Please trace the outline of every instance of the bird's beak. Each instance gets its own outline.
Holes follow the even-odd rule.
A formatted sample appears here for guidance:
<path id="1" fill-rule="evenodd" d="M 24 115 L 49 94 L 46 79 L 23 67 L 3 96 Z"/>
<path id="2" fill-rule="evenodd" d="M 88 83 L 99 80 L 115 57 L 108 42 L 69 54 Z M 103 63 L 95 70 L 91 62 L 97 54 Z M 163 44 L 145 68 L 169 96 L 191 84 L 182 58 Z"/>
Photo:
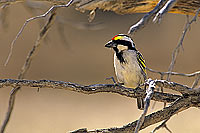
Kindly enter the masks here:
<path id="1" fill-rule="evenodd" d="M 113 48 L 117 46 L 117 44 L 115 43 L 116 42 L 110 41 L 104 46 L 108 48 Z"/>

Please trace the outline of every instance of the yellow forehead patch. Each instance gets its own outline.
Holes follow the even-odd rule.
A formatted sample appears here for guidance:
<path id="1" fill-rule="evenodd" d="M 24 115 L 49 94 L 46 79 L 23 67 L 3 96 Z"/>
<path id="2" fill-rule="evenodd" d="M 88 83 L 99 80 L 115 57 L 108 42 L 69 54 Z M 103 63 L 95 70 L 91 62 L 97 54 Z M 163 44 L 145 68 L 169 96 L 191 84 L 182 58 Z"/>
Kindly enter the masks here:
<path id="1" fill-rule="evenodd" d="M 117 36 L 112 39 L 114 40 L 119 40 L 123 38 L 123 36 Z"/>

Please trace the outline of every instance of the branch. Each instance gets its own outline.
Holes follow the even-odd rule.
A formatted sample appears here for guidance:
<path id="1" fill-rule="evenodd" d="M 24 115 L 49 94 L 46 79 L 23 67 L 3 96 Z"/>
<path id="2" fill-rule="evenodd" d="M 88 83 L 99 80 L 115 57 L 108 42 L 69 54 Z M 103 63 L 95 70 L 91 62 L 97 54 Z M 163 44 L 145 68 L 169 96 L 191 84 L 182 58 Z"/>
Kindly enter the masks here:
<path id="1" fill-rule="evenodd" d="M 145 116 L 143 125 L 142 125 L 140 130 L 141 130 L 149 126 L 167 119 L 177 113 L 185 110 L 192 106 L 191 105 L 189 101 L 190 100 L 185 98 L 181 98 L 177 100 L 173 103 L 173 104 L 163 109 L 153 113 L 146 116 Z M 135 121 L 126 125 L 122 127 L 116 128 L 117 127 L 113 128 L 103 129 L 99 129 L 88 131 L 86 128 L 77 130 L 72 132 L 73 133 L 103 133 L 107 132 L 112 133 L 122 133 L 133 132 L 135 130 L 138 120 Z"/>
<path id="2" fill-rule="evenodd" d="M 118 86 L 111 84 L 102 84 L 86 85 L 82 85 L 74 83 L 68 82 L 59 81 L 45 80 L 27 80 L 5 79 L 0 79 L 0 88 L 9 87 L 19 87 L 17 86 L 26 87 L 43 88 L 62 89 L 77 92 L 85 94 L 93 94 L 105 92 L 109 93 L 113 93 L 120 94 L 120 95 L 132 98 L 145 97 L 145 90 L 140 88 L 133 89 L 131 88 L 126 88 L 122 86 Z M 155 92 L 154 93 L 152 99 L 153 100 L 161 102 L 165 102 L 169 103 L 173 102 L 177 99 L 181 97 L 182 96 L 167 93 Z"/>
<path id="3" fill-rule="evenodd" d="M 150 105 L 150 101 L 153 95 L 155 88 L 155 81 L 154 81 L 150 79 L 148 82 L 149 84 L 148 90 L 147 88 L 146 92 L 146 96 L 144 100 L 145 105 L 144 110 L 138 121 L 134 132 L 137 133 L 138 133 L 141 127 L 144 122 L 145 118 L 145 116 L 147 113 L 148 109 Z"/>
<path id="4" fill-rule="evenodd" d="M 144 90 L 139 88 L 135 89 L 127 88 L 110 84 L 104 84 L 86 85 L 88 86 L 81 85 L 74 83 L 60 81 L 42 80 L 24 80 L 4 79 L 0 79 L 0 88 L 11 86 L 13 87 L 22 86 L 41 88 L 45 88 L 62 89 L 73 91 L 86 94 L 94 94 L 103 92 L 107 92 L 116 93 L 125 96 L 135 98 L 140 97 L 145 94 Z M 191 98 L 190 97 L 186 98 L 181 97 L 181 96 L 164 93 L 154 92 L 153 97 L 152 95 L 152 100 L 164 101 L 167 102 L 171 101 L 175 101 L 175 103 L 167 107 L 162 110 L 156 112 L 144 117 L 144 123 L 141 127 L 142 130 L 150 125 L 151 125 L 164 120 L 170 117 L 176 113 L 184 110 L 194 105 L 190 103 Z M 135 121 L 131 123 L 120 128 L 111 128 L 107 129 L 95 130 L 95 132 L 101 132 L 108 131 L 113 132 L 117 131 L 122 132 L 134 131 L 138 121 Z M 176 88 L 181 86 L 179 84 L 166 81 L 167 82 L 163 82 L 163 80 L 157 80 L 154 82 L 158 84 L 157 85 L 166 87 L 167 86 L 170 88 L 172 87 Z M 171 97 L 167 97 L 165 96 L 170 96 L 174 99 L 176 96 L 176 100 L 166 100 Z M 160 100 L 160 98 L 165 99 L 165 100 Z M 169 83 L 170 85 L 166 85 Z"/>

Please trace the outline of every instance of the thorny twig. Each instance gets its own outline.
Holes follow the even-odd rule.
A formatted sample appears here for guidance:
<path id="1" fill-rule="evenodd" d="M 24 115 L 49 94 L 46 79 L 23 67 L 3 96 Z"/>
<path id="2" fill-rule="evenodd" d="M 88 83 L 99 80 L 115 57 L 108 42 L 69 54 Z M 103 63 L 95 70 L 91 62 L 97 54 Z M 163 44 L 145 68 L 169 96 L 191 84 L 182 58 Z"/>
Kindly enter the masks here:
<path id="1" fill-rule="evenodd" d="M 50 13 L 54 11 L 55 9 L 63 7 L 67 7 L 71 5 L 72 4 L 74 0 L 70 0 L 67 4 L 63 5 L 55 5 L 51 7 L 48 11 L 41 15 L 36 16 L 28 19 L 26 21 L 23 25 L 13 41 L 12 42 L 10 46 L 10 51 L 8 56 L 5 62 L 4 66 L 6 66 L 8 63 L 13 52 L 13 49 L 14 45 L 21 34 L 26 26 L 29 22 L 36 19 L 45 17 Z"/>
<path id="2" fill-rule="evenodd" d="M 196 12 L 196 13 L 192 20 L 187 23 L 186 24 L 180 40 L 177 46 L 174 50 L 172 54 L 172 60 L 170 65 L 168 69 L 169 75 L 168 73 L 167 80 L 170 80 L 171 73 L 174 67 L 176 60 L 176 58 L 179 52 L 180 48 L 182 45 L 184 39 L 187 32 L 190 27 L 191 24 L 196 21 L 196 17 L 197 18 L 200 11 L 200 7 Z"/>
<path id="3" fill-rule="evenodd" d="M 150 105 L 150 101 L 153 95 L 155 87 L 155 81 L 154 81 L 150 79 L 148 80 L 150 81 L 146 81 L 149 83 L 149 86 L 147 90 L 146 91 L 146 96 L 144 100 L 145 105 L 144 110 L 142 114 L 137 122 L 137 124 L 134 132 L 137 133 L 138 133 L 144 121 L 145 117 L 145 116 L 147 113 L 148 109 Z"/>
<path id="4" fill-rule="evenodd" d="M 25 63 L 22 68 L 18 76 L 18 79 L 23 79 L 30 66 L 32 59 L 35 54 L 35 53 L 38 49 L 41 43 L 41 42 L 46 35 L 49 30 L 50 27 L 53 23 L 54 18 L 55 18 L 56 13 L 55 11 L 57 10 L 55 10 L 51 12 L 51 15 L 48 20 L 44 27 L 42 29 L 32 49 L 29 53 L 25 62 Z M 15 101 L 15 97 L 17 92 L 21 87 L 22 86 L 18 86 L 14 88 L 13 88 L 10 94 L 8 108 L 5 118 L 2 125 L 0 129 L 0 133 L 3 133 L 9 121 L 14 105 Z"/>

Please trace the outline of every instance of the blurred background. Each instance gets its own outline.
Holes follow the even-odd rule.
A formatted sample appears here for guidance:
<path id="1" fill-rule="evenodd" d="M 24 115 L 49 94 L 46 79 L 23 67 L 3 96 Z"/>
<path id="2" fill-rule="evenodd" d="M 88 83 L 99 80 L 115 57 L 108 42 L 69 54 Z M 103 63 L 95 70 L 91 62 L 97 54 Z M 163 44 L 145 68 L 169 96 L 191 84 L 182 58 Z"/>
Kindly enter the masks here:
<path id="1" fill-rule="evenodd" d="M 108 77 L 115 76 L 113 65 L 113 51 L 104 47 L 105 43 L 118 33 L 126 33 L 131 25 L 136 23 L 144 14 L 119 15 L 112 12 L 104 12 L 97 9 L 95 19 L 89 24 L 88 17 L 89 12 L 81 13 L 73 7 L 66 9 L 59 9 L 57 15 L 56 21 L 49 32 L 38 53 L 35 57 L 29 70 L 25 76 L 26 79 L 40 80 L 39 79 L 59 80 L 87 85 L 91 84 L 112 83 L 110 80 L 104 80 Z M 42 87 L 38 93 L 36 88 L 27 88 L 23 87 L 17 94 L 14 110 L 5 133 L 62 133 L 72 131 L 81 128 L 95 129 L 113 127 L 119 127 L 138 119 L 142 112 L 136 108 L 136 100 L 115 94 L 106 93 L 91 95 L 86 95 L 63 90 L 55 90 Z M 43 13 L 51 6 L 44 3 L 35 3 L 35 9 L 29 8 L 23 3 L 11 5 L 6 8 L 6 22 L 0 24 L 0 78 L 17 78 L 18 73 L 23 65 L 27 55 L 31 49 L 40 31 L 40 26 L 45 23 L 45 19 L 36 20 L 29 23 L 16 43 L 14 47 L 12 56 L 7 66 L 3 66 L 10 50 L 10 45 L 20 28 L 27 18 Z M 185 25 L 187 19 L 185 15 L 167 14 L 162 20 L 160 24 L 149 23 L 146 27 L 132 35 L 137 48 L 143 55 L 146 61 L 147 67 L 160 71 L 167 71 L 171 58 L 172 51 L 177 45 Z M 200 43 L 200 24 L 199 20 L 193 24 L 186 36 L 183 44 L 184 48 L 178 56 L 174 71 L 181 73 L 191 73 L 200 70 L 199 54 Z M 190 133 L 199 132 L 199 125 L 200 117 L 196 117 L 200 112 L 198 108 L 191 108 L 172 117 L 168 123 L 168 127 L 174 132 Z M 12 88 L 9 87 L 0 89 L 0 123 L 4 119 L 7 108 L 9 93 Z M 173 76 L 172 81 L 191 86 L 195 78 Z M 156 103 L 155 108 L 149 110 L 150 113 L 163 108 L 163 103 Z M 160 75 L 148 72 L 148 77 L 155 79 L 159 79 Z M 157 125 L 153 125 L 141 131 L 143 133 L 152 131 Z M 158 131 L 162 133 L 167 132 L 164 128 Z M 0 12 L 3 13 L 2 8 Z M 151 105 L 155 102 L 152 101 Z M 169 92 L 169 90 L 164 91 Z"/>

